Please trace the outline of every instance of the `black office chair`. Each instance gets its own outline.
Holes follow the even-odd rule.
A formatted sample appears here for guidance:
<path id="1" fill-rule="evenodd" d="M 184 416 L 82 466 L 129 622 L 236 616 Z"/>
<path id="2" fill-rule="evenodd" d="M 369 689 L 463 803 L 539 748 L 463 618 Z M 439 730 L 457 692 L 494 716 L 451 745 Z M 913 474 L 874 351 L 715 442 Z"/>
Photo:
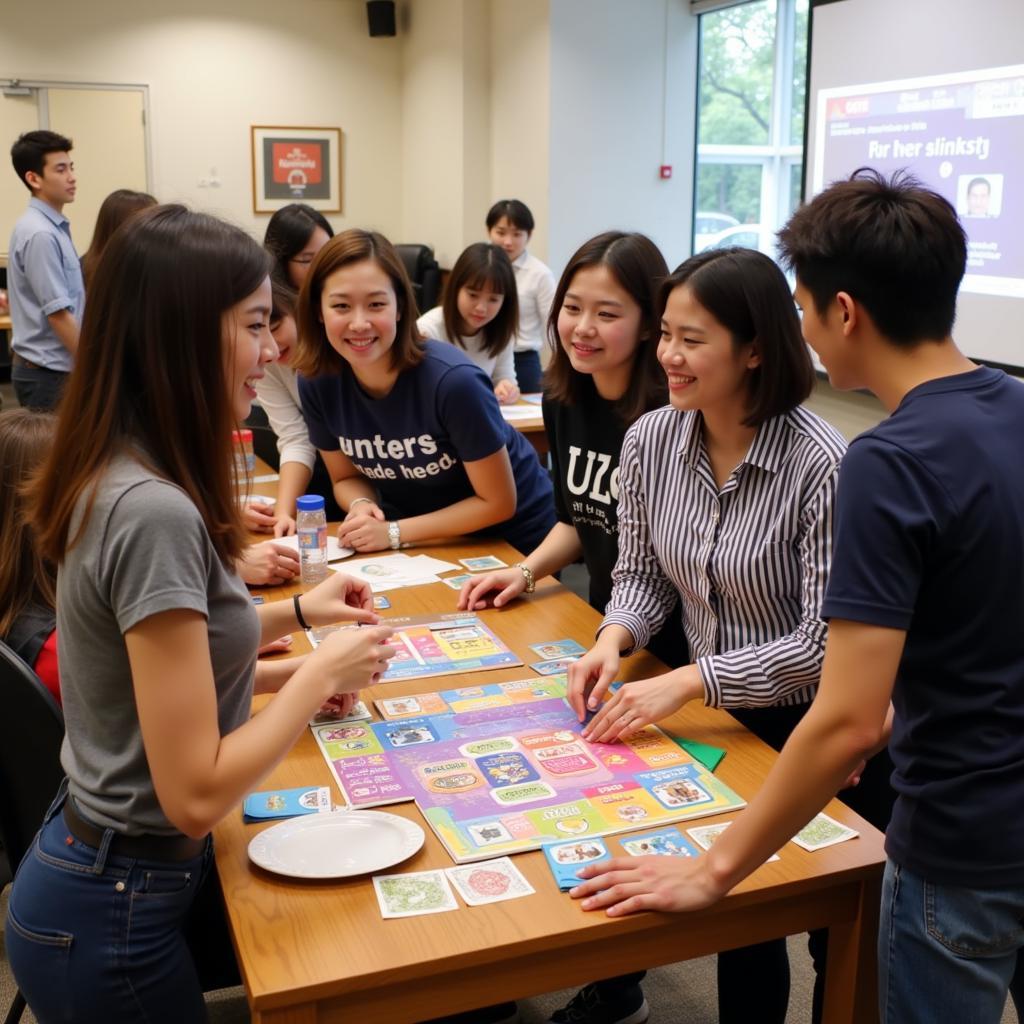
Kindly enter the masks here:
<path id="1" fill-rule="evenodd" d="M 64 776 L 59 757 L 64 734 L 63 716 L 54 698 L 27 664 L 4 643 L 0 641 L 0 697 L 4 705 L 4 713 L 0 718 L 0 792 L 4 793 L 0 807 L 0 835 L 13 872 L 29 849 Z M 24 996 L 17 991 L 4 1024 L 16 1024 L 21 1019 L 25 1006 Z"/>
<path id="2" fill-rule="evenodd" d="M 419 312 L 425 312 L 438 304 L 440 292 L 440 267 L 430 246 L 418 244 L 399 244 L 395 247 L 402 260 L 413 287 Z"/>

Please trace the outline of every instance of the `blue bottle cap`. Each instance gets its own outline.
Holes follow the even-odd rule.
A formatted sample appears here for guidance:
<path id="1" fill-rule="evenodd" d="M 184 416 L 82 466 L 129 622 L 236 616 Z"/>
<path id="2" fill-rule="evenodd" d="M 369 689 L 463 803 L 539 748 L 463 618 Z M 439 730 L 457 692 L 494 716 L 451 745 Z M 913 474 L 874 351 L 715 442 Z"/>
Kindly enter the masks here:
<path id="1" fill-rule="evenodd" d="M 297 511 L 313 512 L 325 510 L 325 500 L 322 496 L 314 495 L 305 495 L 297 498 Z"/>

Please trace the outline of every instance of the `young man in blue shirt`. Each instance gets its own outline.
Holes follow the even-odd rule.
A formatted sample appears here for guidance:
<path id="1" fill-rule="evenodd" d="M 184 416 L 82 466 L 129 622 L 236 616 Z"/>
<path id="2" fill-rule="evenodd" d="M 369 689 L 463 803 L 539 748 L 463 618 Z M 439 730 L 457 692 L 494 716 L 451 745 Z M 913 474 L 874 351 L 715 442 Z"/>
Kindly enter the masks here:
<path id="1" fill-rule="evenodd" d="M 1024 384 L 965 358 L 952 339 L 956 295 L 966 264 L 966 239 L 951 204 L 904 175 L 887 181 L 869 170 L 824 191 L 796 214 L 780 234 L 780 253 L 795 272 L 804 333 L 838 389 L 868 388 L 892 415 L 852 443 L 839 473 L 833 564 L 822 614 L 831 621 L 819 693 L 756 797 L 707 856 L 690 861 L 662 858 L 611 861 L 580 872 L 588 880 L 573 891 L 587 909 L 607 908 L 614 916 L 642 909 L 693 910 L 715 902 L 779 848 L 832 797 L 870 752 L 889 741 L 897 801 L 887 836 L 879 947 L 880 1013 L 889 1024 L 929 1024 L 936 1021 L 999 1022 L 1008 990 L 1024 1012 L 1024 856 L 1024 525 Z"/>
<path id="2" fill-rule="evenodd" d="M 79 258 L 72 243 L 69 220 L 63 215 L 63 207 L 74 200 L 76 187 L 75 169 L 70 157 L 71 140 L 51 131 L 40 130 L 22 134 L 11 148 L 13 168 L 32 194 L 28 209 L 16 223 L 9 244 L 8 283 L 12 323 L 12 383 L 20 404 L 31 408 L 51 409 L 57 404 L 65 380 L 72 367 L 84 305 L 84 287 Z"/>

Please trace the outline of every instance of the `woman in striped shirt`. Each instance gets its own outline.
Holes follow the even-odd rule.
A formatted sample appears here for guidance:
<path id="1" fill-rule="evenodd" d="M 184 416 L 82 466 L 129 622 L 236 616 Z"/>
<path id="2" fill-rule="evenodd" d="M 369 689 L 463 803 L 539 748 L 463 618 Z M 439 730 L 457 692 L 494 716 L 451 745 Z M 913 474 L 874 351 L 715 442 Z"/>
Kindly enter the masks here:
<path id="1" fill-rule="evenodd" d="M 820 614 L 831 554 L 833 500 L 844 440 L 832 427 L 800 405 L 813 388 L 814 375 L 789 287 L 782 273 L 768 257 L 746 248 L 705 252 L 685 262 L 662 284 L 663 315 L 659 359 L 668 379 L 670 405 L 643 416 L 626 434 L 620 463 L 619 556 L 613 575 L 613 590 L 595 646 L 570 669 L 570 698 L 582 720 L 585 704 L 593 711 L 620 669 L 620 654 L 646 645 L 679 598 L 693 663 L 657 677 L 628 683 L 603 706 L 583 733 L 591 741 L 623 740 L 695 699 L 726 709 L 778 750 L 816 693 L 827 631 Z M 784 939 L 722 954 L 719 958 L 719 1021 L 785 1021 L 790 976 Z M 613 992 L 614 982 L 604 1000 L 637 1005 L 636 993 Z"/>

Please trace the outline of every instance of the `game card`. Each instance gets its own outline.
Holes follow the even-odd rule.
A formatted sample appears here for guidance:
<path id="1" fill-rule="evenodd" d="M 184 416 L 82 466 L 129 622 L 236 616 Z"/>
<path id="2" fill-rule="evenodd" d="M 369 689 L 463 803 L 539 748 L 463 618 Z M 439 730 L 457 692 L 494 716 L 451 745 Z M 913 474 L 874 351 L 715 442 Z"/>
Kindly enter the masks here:
<path id="1" fill-rule="evenodd" d="M 705 826 L 700 826 L 687 829 L 689 835 L 703 850 L 709 850 L 714 843 L 732 822 L 727 821 Z M 779 861 L 778 854 L 773 854 L 766 862 Z"/>
<path id="2" fill-rule="evenodd" d="M 692 857 L 698 856 L 699 852 L 683 835 L 679 829 L 670 827 L 651 832 L 635 834 L 620 840 L 624 852 L 630 856 L 646 856 L 650 855 Z"/>
<path id="3" fill-rule="evenodd" d="M 533 894 L 535 890 L 507 856 L 493 860 L 446 869 L 446 874 L 458 893 L 470 907 L 503 901 Z"/>
<path id="4" fill-rule="evenodd" d="M 530 649 L 534 651 L 540 658 L 546 661 L 551 660 L 572 658 L 586 653 L 586 648 L 570 638 L 557 641 L 552 641 L 530 645 Z"/>
<path id="5" fill-rule="evenodd" d="M 374 595 L 373 600 L 373 608 L 376 610 L 385 610 L 391 608 L 391 602 L 389 598 L 383 595 Z"/>
<path id="6" fill-rule="evenodd" d="M 859 833 L 824 814 L 820 813 L 793 837 L 792 841 L 797 845 L 806 850 L 813 851 L 837 844 L 858 837 Z"/>
<path id="7" fill-rule="evenodd" d="M 544 676 L 557 674 L 565 672 L 570 664 L 578 659 L 575 657 L 557 658 L 552 660 L 542 661 L 530 664 L 530 668 L 539 674 Z"/>
<path id="8" fill-rule="evenodd" d="M 549 866 L 561 891 L 566 891 L 581 883 L 577 873 L 585 865 L 611 859 L 604 841 L 599 838 L 594 837 L 575 841 L 544 844 L 543 849 Z"/>
<path id="9" fill-rule="evenodd" d="M 458 906 L 444 872 L 439 870 L 391 875 L 373 876 L 373 882 L 382 915 L 385 919 L 414 916 L 456 910 Z"/>
<path id="10" fill-rule="evenodd" d="M 451 577 L 446 577 L 440 581 L 453 590 L 460 590 L 465 581 L 474 578 L 470 573 L 462 573 Z"/>
<path id="11" fill-rule="evenodd" d="M 508 567 L 506 562 L 492 555 L 486 555 L 463 559 L 459 559 L 460 564 L 472 572 L 480 572 L 488 570 Z"/>
<path id="12" fill-rule="evenodd" d="M 335 711 L 317 712 L 310 720 L 310 726 L 316 726 L 331 723 L 336 724 L 366 721 L 372 718 L 371 713 L 363 701 L 358 700 L 347 715 L 341 716 Z"/>

